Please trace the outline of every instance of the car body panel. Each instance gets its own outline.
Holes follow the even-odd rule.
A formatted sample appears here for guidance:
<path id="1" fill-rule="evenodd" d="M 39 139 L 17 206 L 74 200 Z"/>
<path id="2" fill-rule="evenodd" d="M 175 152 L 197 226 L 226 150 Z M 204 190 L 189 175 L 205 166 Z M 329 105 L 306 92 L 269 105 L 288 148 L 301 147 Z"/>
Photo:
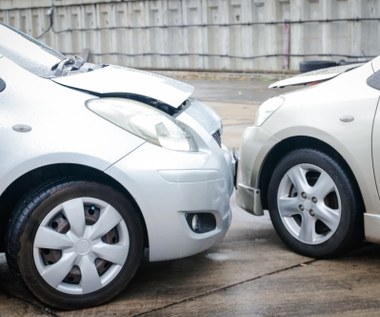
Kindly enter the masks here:
<path id="1" fill-rule="evenodd" d="M 221 152 L 217 157 L 210 157 L 209 153 L 202 151 L 189 154 L 178 152 L 170 153 L 148 143 L 147 143 L 108 169 L 106 173 L 120 181 L 123 186 L 127 187 L 141 209 L 149 212 L 150 216 L 145 218 L 147 229 L 149 233 L 149 244 L 150 248 L 149 259 L 153 261 L 158 261 L 181 257 L 197 253 L 208 248 L 224 237 L 231 220 L 231 210 L 229 204 L 229 195 L 222 193 L 232 193 L 232 184 L 231 171 Z M 217 223 L 217 228 L 211 232 L 200 234 L 193 233 L 186 222 L 185 217 L 186 212 L 209 212 L 215 215 Z M 170 199 L 162 199 L 173 191 L 177 195 L 170 195 Z M 213 141 L 210 139 L 210 147 L 214 146 Z M 152 154 L 148 157 L 146 153 Z"/>
<path id="2" fill-rule="evenodd" d="M 145 219 L 149 234 L 149 243 L 150 247 L 149 260 L 154 261 L 159 261 L 191 255 L 207 249 L 223 238 L 230 225 L 232 216 L 229 202 L 229 198 L 233 190 L 234 165 L 230 164 L 232 160 L 231 154 L 225 147 L 221 149 L 215 141 L 206 130 L 201 128 L 200 123 L 187 112 L 183 112 L 176 118 L 198 132 L 200 137 L 195 140 L 199 146 L 199 152 L 188 153 L 169 151 L 147 143 L 109 168 L 106 173 L 117 179 L 128 188 L 138 204 L 144 210 L 151 210 L 151 217 Z M 208 212 L 213 213 L 217 221 L 217 228 L 211 232 L 202 234 L 196 234 L 191 231 L 185 220 L 186 212 Z M 166 200 L 161 199 L 169 192 L 176 192 L 176 196 Z M 145 196 L 148 191 L 149 199 Z M 167 231 L 163 228 L 172 228 Z M 173 213 L 178 216 L 173 218 Z"/>
<path id="3" fill-rule="evenodd" d="M 310 84 L 314 84 L 329 80 L 343 73 L 351 70 L 364 64 L 362 63 L 357 63 L 353 64 L 349 64 L 331 67 L 326 68 L 308 72 L 304 73 L 272 83 L 268 88 L 281 88 L 289 86 L 305 85 Z"/>
<path id="4" fill-rule="evenodd" d="M 380 235 L 379 231 L 380 225 L 380 216 L 379 214 L 375 214 L 365 213 L 364 216 L 364 220 L 365 236 L 367 240 L 372 242 L 379 243 L 380 243 Z"/>
<path id="5" fill-rule="evenodd" d="M 260 195 L 259 182 L 259 177 L 262 163 L 273 147 L 281 141 L 262 129 L 255 126 L 250 126 L 245 129 L 242 138 L 242 145 L 240 148 L 240 155 L 237 179 L 236 197 L 238 205 L 247 211 L 257 216 L 265 214 L 263 212 Z M 254 139 L 256 142 L 249 142 Z"/>
<path id="6" fill-rule="evenodd" d="M 2 118 L 0 132 L 2 163 L 0 167 L 0 195 L 21 177 L 31 171 L 48 166 L 67 164 L 89 167 L 109 176 L 131 194 L 141 212 L 147 231 L 149 246 L 148 254 L 151 260 L 166 260 L 190 255 L 203 251 L 221 239 L 225 234 L 231 222 L 231 212 L 229 201 L 233 188 L 234 161 L 230 152 L 214 140 L 212 134 L 221 128 L 220 118 L 208 107 L 190 97 L 194 87 L 164 77 L 114 66 L 108 66 L 86 73 L 74 73 L 64 77 L 41 77 L 18 65 L 8 57 L 0 58 L 1 77 L 6 83 L 6 89 L 0 93 L 0 110 Z M 177 109 L 186 102 L 186 106 L 176 112 L 176 120 L 182 121 L 197 143 L 198 152 L 185 152 L 169 150 L 149 143 L 95 114 L 85 106 L 86 100 L 117 94 L 125 98 L 132 94 L 159 100 Z M 209 212 L 215 215 L 218 227 L 204 234 L 193 233 L 185 219 L 185 212 Z M 22 90 L 19 83 L 24 83 Z"/>
<path id="7" fill-rule="evenodd" d="M 25 34 L 4 25 L 0 24 L 0 37 L 2 40 L 0 43 L 0 55 L 10 58 L 21 67 L 42 77 L 48 77 L 53 76 L 52 66 L 66 57 L 63 54 L 48 47 Z"/>
<path id="8" fill-rule="evenodd" d="M 372 162 L 373 168 L 373 175 L 374 173 L 376 183 L 378 196 L 380 197 L 380 190 L 379 186 L 380 176 L 380 146 L 379 142 L 380 136 L 380 125 L 379 104 L 379 100 L 377 100 L 377 110 L 373 120 L 372 141 L 372 146 L 373 164 Z M 379 92 L 379 99 L 380 97 L 380 90 Z"/>
<path id="9" fill-rule="evenodd" d="M 194 87 L 181 82 L 158 75 L 137 70 L 114 66 L 108 66 L 89 72 L 69 76 L 54 78 L 52 80 L 60 84 L 73 88 L 98 94 L 133 94 L 143 96 L 147 96 L 165 103 L 173 107 L 178 108 L 193 93 Z M 113 78 L 108 81 L 101 80 L 104 78 Z"/>
<path id="10" fill-rule="evenodd" d="M 371 61 L 372 68 L 374 72 L 376 72 L 380 70 L 380 56 L 379 56 L 375 58 Z"/>
<path id="11" fill-rule="evenodd" d="M 82 164 L 103 171 L 115 162 L 145 142 L 134 135 L 126 134 L 125 131 L 110 123 L 91 112 L 84 106 L 84 102 L 93 96 L 62 87 L 47 79 L 34 76 L 5 58 L 0 60 L 2 77 L 8 87 L 0 94 L 0 109 L 2 118 L 0 134 L 3 144 L 0 149 L 2 160 L 0 168 L 0 194 L 15 179 L 26 172 L 39 167 L 53 164 L 64 163 Z M 31 128 L 30 132 L 17 132 L 12 128 L 16 125 L 25 125 Z M 21 78 L 28 83 L 21 93 L 19 88 L 16 84 Z M 35 92 L 40 91 L 41 87 L 46 87 L 47 95 Z M 94 138 L 96 142 L 88 142 Z M 106 135 L 113 135 L 111 139 Z M 17 148 L 12 145 L 18 144 Z M 51 95 L 51 100 L 47 97 Z M 44 116 L 39 115 L 44 112 Z"/>
<path id="12" fill-rule="evenodd" d="M 221 142 L 222 123 L 216 112 L 191 96 L 195 88 L 184 83 L 158 75 L 122 67 L 87 63 L 79 57 L 68 57 L 24 34 L 0 23 L 0 157 L 0 252 L 6 252 L 8 264 L 12 272 L 20 276 L 35 296 L 47 305 L 61 309 L 73 309 L 102 304 L 121 292 L 130 283 L 144 256 L 150 261 L 172 260 L 201 252 L 212 246 L 224 237 L 231 223 L 230 199 L 234 187 L 235 157 Z"/>
<path id="13" fill-rule="evenodd" d="M 366 80 L 373 72 L 374 65 L 370 61 L 362 66 L 343 73 L 331 80 L 302 89 L 284 94 L 285 103 L 277 110 L 259 127 L 248 127 L 243 136 L 239 164 L 237 198 L 238 204 L 255 215 L 263 215 L 261 204 L 252 201 L 262 199 L 259 188 L 261 171 L 266 158 L 270 156 L 272 149 L 285 140 L 300 136 L 321 141 L 336 150 L 350 168 L 359 186 L 365 206 L 366 212 L 364 216 L 365 222 L 366 238 L 370 241 L 380 242 L 380 228 L 371 220 L 376 219 L 376 223 L 380 224 L 380 203 L 374 167 L 379 170 L 378 164 L 380 152 L 377 139 L 380 138 L 378 123 L 378 115 L 374 121 L 377 111 L 380 92 L 366 84 Z M 378 64 L 379 58 L 373 61 Z"/>

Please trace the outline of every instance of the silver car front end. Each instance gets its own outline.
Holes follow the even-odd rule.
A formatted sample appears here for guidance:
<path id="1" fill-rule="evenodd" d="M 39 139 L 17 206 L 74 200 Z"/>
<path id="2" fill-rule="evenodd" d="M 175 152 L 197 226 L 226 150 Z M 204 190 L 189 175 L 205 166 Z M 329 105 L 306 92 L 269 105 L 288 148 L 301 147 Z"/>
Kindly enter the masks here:
<path id="1" fill-rule="evenodd" d="M 116 179 L 131 193 L 143 213 L 148 233 L 149 245 L 149 260 L 157 261 L 183 257 L 198 253 L 210 247 L 223 238 L 231 222 L 231 212 L 229 200 L 233 190 L 234 161 L 232 155 L 223 145 L 218 143 L 218 138 L 212 135 L 220 133 L 220 121 L 212 110 L 195 100 L 190 99 L 186 109 L 178 115 L 176 119 L 183 123 L 190 129 L 198 147 L 198 151 L 190 152 L 168 150 L 147 142 L 127 156 L 106 170 L 107 174 Z"/>

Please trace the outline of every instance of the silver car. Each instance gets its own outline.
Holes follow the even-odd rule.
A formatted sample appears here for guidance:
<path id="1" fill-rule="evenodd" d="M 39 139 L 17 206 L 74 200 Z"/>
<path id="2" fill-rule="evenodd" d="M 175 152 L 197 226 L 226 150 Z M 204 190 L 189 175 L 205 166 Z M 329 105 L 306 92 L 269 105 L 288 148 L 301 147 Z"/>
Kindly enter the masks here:
<path id="1" fill-rule="evenodd" d="M 20 32 L 0 24 L 0 108 L 1 114 L 0 137 L 0 216 L 1 250 L 6 253 L 9 266 L 41 301 L 58 308 L 69 309 L 101 304 L 122 291 L 134 275 L 146 250 L 149 261 L 159 261 L 186 257 L 207 249 L 223 238 L 232 221 L 229 199 L 233 189 L 234 159 L 221 142 L 221 120 L 211 109 L 191 97 L 194 88 L 186 84 L 153 74 L 115 66 L 89 64 L 76 57 L 67 57 Z"/>
<path id="2" fill-rule="evenodd" d="M 289 247 L 302 254 L 313 257 L 331 257 L 341 254 L 366 240 L 380 243 L 380 116 L 378 108 L 380 93 L 380 56 L 362 66 L 348 65 L 302 75 L 275 83 L 271 87 L 282 87 L 299 84 L 310 84 L 307 88 L 285 93 L 264 102 L 258 110 L 255 125 L 246 129 L 243 138 L 241 147 L 237 186 L 237 201 L 240 206 L 254 215 L 264 215 L 264 210 L 268 210 L 274 227 L 278 234 Z"/>

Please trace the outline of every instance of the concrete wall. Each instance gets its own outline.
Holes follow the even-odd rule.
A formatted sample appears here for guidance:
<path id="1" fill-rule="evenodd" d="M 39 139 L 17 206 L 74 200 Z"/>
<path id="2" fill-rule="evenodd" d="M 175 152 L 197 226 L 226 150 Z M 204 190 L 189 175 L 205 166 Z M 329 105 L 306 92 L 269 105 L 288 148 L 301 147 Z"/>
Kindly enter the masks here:
<path id="1" fill-rule="evenodd" d="M 298 70 L 300 61 L 320 59 L 353 61 L 378 55 L 380 50 L 379 36 L 380 24 L 380 0 L 116 0 L 85 0 L 81 1 L 67 0 L 0 0 L 0 22 L 12 25 L 69 54 L 82 54 L 89 51 L 88 61 L 120 64 L 138 68 L 235 71 L 267 71 Z"/>

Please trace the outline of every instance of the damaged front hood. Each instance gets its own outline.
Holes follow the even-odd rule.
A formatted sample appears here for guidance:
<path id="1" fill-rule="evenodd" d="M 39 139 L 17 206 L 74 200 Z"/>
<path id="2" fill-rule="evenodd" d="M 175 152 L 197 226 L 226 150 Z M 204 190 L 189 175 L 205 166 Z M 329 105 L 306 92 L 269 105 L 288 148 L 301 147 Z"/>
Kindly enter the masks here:
<path id="1" fill-rule="evenodd" d="M 357 63 L 353 64 L 349 64 L 331 67 L 317 70 L 300 74 L 296 76 L 282 80 L 276 82 L 270 85 L 269 88 L 281 88 L 289 86 L 303 85 L 310 84 L 314 84 L 334 78 L 340 74 L 348 71 L 363 65 L 363 63 Z"/>
<path id="2" fill-rule="evenodd" d="M 107 66 L 94 71 L 61 77 L 52 78 L 53 81 L 62 85 L 100 95 L 117 94 L 130 94 L 148 97 L 160 101 L 173 107 L 177 108 L 186 101 L 195 89 L 191 86 L 176 80 L 159 75 L 133 69 L 115 66 Z"/>

